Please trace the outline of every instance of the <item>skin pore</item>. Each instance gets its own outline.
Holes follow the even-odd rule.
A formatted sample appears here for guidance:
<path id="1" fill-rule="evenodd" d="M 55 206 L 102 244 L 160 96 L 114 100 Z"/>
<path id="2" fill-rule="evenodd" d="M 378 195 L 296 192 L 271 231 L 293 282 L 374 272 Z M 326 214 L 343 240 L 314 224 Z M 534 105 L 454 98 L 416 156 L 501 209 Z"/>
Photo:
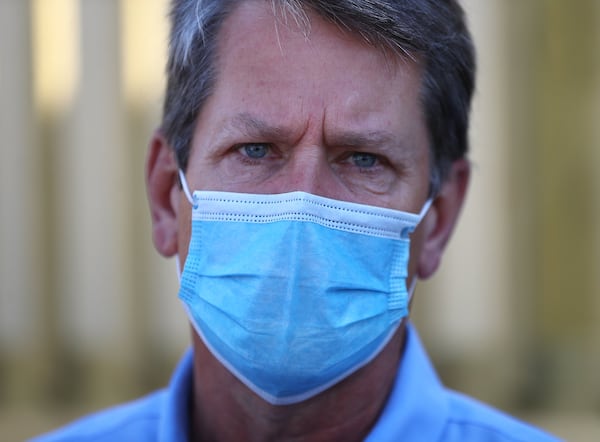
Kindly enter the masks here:
<path id="1" fill-rule="evenodd" d="M 268 2 L 248 1 L 237 7 L 225 21 L 219 37 L 216 87 L 200 113 L 194 134 L 186 176 L 191 190 L 214 190 L 253 193 L 280 193 L 299 190 L 325 197 L 418 213 L 428 197 L 430 164 L 427 132 L 420 101 L 421 71 L 416 62 L 405 59 L 391 60 L 375 48 L 309 12 L 310 30 L 276 17 Z M 376 420 L 392 387 L 401 355 L 406 330 L 403 324 L 389 343 L 372 362 L 323 393 L 295 405 L 273 406 L 254 394 L 214 358 L 194 331 L 194 387 L 191 416 L 191 440 L 300 441 L 363 440 Z M 167 140 L 158 131 L 151 142 L 147 170 L 155 246 L 166 257 L 177 253 L 181 262 L 185 262 L 190 235 L 191 206 L 177 184 L 177 165 Z M 411 237 L 410 281 L 416 276 L 427 278 L 436 268 L 459 211 L 468 179 L 468 163 L 458 160 L 423 222 Z"/>

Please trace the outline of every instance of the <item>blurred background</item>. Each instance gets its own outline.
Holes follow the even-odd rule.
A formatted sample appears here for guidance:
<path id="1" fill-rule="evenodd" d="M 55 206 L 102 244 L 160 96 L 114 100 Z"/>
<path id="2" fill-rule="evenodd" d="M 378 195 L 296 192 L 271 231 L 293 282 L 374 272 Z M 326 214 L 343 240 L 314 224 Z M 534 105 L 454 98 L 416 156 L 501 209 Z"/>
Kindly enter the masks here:
<path id="1" fill-rule="evenodd" d="M 143 175 L 146 144 L 160 117 L 167 35 L 166 0 L 0 0 L 0 441 L 21 440 L 102 407 L 133 398 L 166 384 L 175 363 L 189 343 L 189 329 L 177 296 L 176 263 L 160 258 L 152 246 Z M 600 0 L 464 0 L 478 50 L 479 74 L 471 131 L 474 174 L 462 221 L 437 276 L 418 287 L 413 316 L 445 383 L 574 441 L 600 441 L 600 160 Z"/>

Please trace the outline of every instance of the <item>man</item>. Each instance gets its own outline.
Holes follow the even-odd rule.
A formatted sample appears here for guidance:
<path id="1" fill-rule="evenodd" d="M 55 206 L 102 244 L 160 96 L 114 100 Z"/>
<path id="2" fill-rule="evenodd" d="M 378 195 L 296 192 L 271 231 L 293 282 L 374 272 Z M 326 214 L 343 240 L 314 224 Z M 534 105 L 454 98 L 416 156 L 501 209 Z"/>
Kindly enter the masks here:
<path id="1" fill-rule="evenodd" d="M 458 216 L 468 184 L 467 133 L 469 108 L 474 79 L 474 53 L 459 5 L 451 0 L 311 0 L 174 0 L 167 91 L 163 123 L 150 143 L 147 167 L 147 184 L 152 216 L 154 244 L 160 253 L 183 262 L 180 295 L 193 326 L 193 349 L 181 362 L 168 389 L 127 405 L 89 417 L 49 436 L 47 440 L 274 441 L 554 441 L 550 436 L 441 386 L 407 317 L 416 280 L 434 274 Z"/>

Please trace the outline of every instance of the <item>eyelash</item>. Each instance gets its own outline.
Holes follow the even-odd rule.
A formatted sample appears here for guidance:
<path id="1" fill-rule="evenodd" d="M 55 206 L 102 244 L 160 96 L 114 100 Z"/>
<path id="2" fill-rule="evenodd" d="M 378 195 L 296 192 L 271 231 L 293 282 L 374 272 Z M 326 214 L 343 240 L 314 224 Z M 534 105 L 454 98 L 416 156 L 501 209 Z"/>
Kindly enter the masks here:
<path id="1" fill-rule="evenodd" d="M 248 142 L 234 145 L 231 150 L 239 154 L 241 161 L 246 164 L 251 166 L 262 164 L 267 160 L 269 160 L 276 151 L 276 147 L 272 143 L 262 142 Z M 361 174 L 368 175 L 379 173 L 381 168 L 389 164 L 386 158 L 370 152 L 358 151 L 351 151 L 344 154 L 341 160 L 348 163 Z M 261 145 L 266 146 L 267 151 L 264 157 L 254 158 L 241 151 L 245 148 L 254 145 Z M 354 163 L 353 158 L 354 155 L 359 155 L 374 156 L 374 164 L 370 167 L 361 167 Z"/>
<path id="2" fill-rule="evenodd" d="M 237 144 L 232 147 L 231 151 L 238 154 L 242 162 L 246 164 L 252 165 L 256 165 L 263 162 L 268 159 L 275 149 L 273 144 L 264 142 L 249 142 L 247 143 L 241 143 Z M 254 145 L 262 145 L 267 147 L 267 151 L 264 157 L 254 158 L 241 151 L 245 148 Z"/>
<path id="3" fill-rule="evenodd" d="M 358 151 L 352 151 L 344 155 L 343 160 L 353 168 L 359 172 L 357 173 L 368 175 L 373 174 L 377 174 L 381 173 L 381 168 L 389 164 L 386 158 L 376 154 L 370 152 Z M 356 155 L 372 156 L 374 162 L 372 166 L 361 167 L 355 163 L 356 158 L 352 158 Z"/>

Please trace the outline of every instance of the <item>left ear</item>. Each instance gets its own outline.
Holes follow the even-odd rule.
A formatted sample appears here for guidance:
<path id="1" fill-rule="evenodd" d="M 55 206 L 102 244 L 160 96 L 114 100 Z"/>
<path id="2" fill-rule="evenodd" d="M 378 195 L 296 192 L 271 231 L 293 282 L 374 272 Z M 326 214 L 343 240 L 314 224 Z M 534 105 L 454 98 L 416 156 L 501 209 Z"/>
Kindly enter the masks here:
<path id="1" fill-rule="evenodd" d="M 164 256 L 169 257 L 178 252 L 178 224 L 179 206 L 181 195 L 177 173 L 178 167 L 173 150 L 161 132 L 157 130 L 152 137 L 149 147 L 146 164 L 146 184 L 152 220 L 152 235 L 156 249 Z"/>
<path id="2" fill-rule="evenodd" d="M 440 263 L 442 255 L 455 226 L 466 195 L 470 174 L 470 165 L 467 159 L 459 159 L 452 163 L 451 170 L 443 183 L 439 192 L 435 198 L 429 211 L 423 220 L 423 244 L 418 261 L 417 274 L 419 278 L 424 279 L 430 277 L 437 269 Z"/>

